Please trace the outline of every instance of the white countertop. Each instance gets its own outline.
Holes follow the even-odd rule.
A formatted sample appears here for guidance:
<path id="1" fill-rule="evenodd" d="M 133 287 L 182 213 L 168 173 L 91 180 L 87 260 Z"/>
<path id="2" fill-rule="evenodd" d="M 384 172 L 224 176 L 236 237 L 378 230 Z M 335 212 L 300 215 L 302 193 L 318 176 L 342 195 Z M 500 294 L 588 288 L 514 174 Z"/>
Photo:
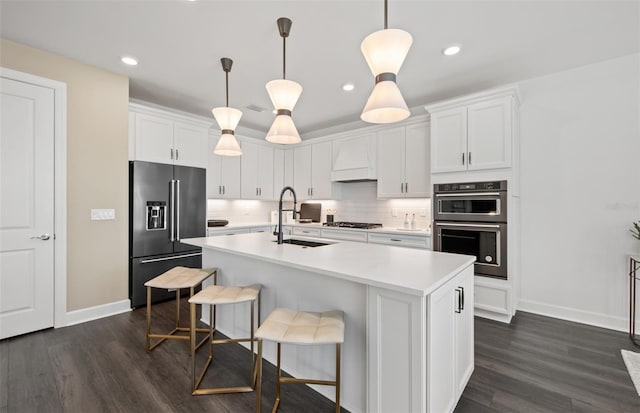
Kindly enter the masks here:
<path id="1" fill-rule="evenodd" d="M 311 223 L 301 224 L 297 223 L 291 224 L 284 223 L 283 226 L 292 226 L 310 228 L 314 228 L 331 229 L 351 231 L 361 231 L 377 233 L 400 234 L 427 237 L 431 237 L 431 233 L 430 230 L 422 229 L 407 229 L 387 227 L 368 229 L 337 227 L 325 226 L 321 223 Z M 268 222 L 257 222 L 255 223 L 239 223 L 233 224 L 231 223 L 225 226 L 213 227 L 208 227 L 207 230 L 220 231 L 235 229 L 256 227 L 276 225 Z"/>
<path id="2" fill-rule="evenodd" d="M 330 245 L 313 248 L 305 248 L 295 245 L 274 243 L 274 235 L 261 233 L 239 234 L 232 237 L 210 237 L 183 239 L 181 242 L 212 250 L 216 250 L 313 272 L 368 285 L 384 288 L 414 295 L 425 296 L 430 294 L 466 267 L 473 264 L 475 257 L 424 250 L 346 241 L 331 241 Z M 305 239 L 296 235 L 296 239 Z M 318 241 L 312 238 L 308 240 Z"/>

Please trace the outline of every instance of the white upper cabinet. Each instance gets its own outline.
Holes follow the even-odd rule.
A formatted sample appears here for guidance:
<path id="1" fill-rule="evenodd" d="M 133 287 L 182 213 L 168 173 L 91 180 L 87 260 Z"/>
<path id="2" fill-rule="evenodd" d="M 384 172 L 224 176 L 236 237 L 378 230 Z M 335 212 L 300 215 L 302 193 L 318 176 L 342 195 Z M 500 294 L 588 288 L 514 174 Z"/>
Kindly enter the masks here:
<path id="1" fill-rule="evenodd" d="M 332 183 L 331 178 L 331 140 L 310 145 L 299 146 L 294 149 L 294 189 L 298 199 L 336 199 L 340 197 L 339 184 Z"/>
<path id="2" fill-rule="evenodd" d="M 470 105 L 467 110 L 468 128 L 467 139 L 468 157 L 468 170 L 501 168 L 511 166 L 512 125 L 511 110 L 511 97 L 507 97 Z"/>
<path id="3" fill-rule="evenodd" d="M 135 114 L 135 155 L 135 160 L 173 164 L 174 154 L 174 138 L 173 121 L 165 118 L 143 114 Z"/>
<path id="4" fill-rule="evenodd" d="M 274 149 L 270 146 L 249 142 L 245 139 L 241 145 L 243 153 L 241 157 L 241 197 L 244 199 L 260 199 L 271 200 L 274 196 Z"/>
<path id="5" fill-rule="evenodd" d="M 376 133 L 369 133 L 364 135 L 337 139 L 332 142 L 332 162 L 331 181 L 374 180 L 377 178 L 376 169 Z"/>
<path id="6" fill-rule="evenodd" d="M 219 137 L 210 133 L 209 138 L 207 177 L 207 198 L 239 199 L 241 196 L 241 156 L 220 156 L 213 153 Z"/>
<path id="7" fill-rule="evenodd" d="M 430 149 L 428 124 L 418 123 L 378 132 L 377 142 L 378 172 L 378 198 L 430 197 L 430 172 L 429 153 Z"/>
<path id="8" fill-rule="evenodd" d="M 174 164 L 185 166 L 195 166 L 205 168 L 208 166 L 208 155 L 207 151 L 208 145 L 208 129 L 184 123 L 174 122 L 174 146 L 175 150 L 174 159 Z"/>
<path id="9" fill-rule="evenodd" d="M 331 151 L 332 147 L 332 143 L 329 141 L 311 145 L 312 146 L 311 179 L 311 197 L 314 199 L 333 199 L 331 175 L 331 159 L 332 155 Z"/>
<path id="10" fill-rule="evenodd" d="M 431 147 L 431 164 L 433 172 L 443 172 L 465 170 L 467 151 L 467 108 L 456 108 L 437 113 L 431 114 L 431 128 L 432 132 Z"/>
<path id="11" fill-rule="evenodd" d="M 297 195 L 297 199 L 306 199 L 311 198 L 311 153 L 312 149 L 310 144 L 303 146 L 294 147 L 294 185 L 293 187 Z"/>
<path id="12" fill-rule="evenodd" d="M 428 106 L 425 108 L 431 113 L 431 172 L 435 173 L 508 168 L 512 166 L 512 152 L 515 124 L 514 115 L 517 104 L 517 92 L 513 87 L 500 90 L 490 91 Z"/>
<path id="13" fill-rule="evenodd" d="M 192 119 L 185 116 L 153 108 L 149 108 L 136 104 L 130 104 L 130 113 L 129 120 L 134 124 L 129 127 L 130 135 L 130 159 L 135 160 L 207 168 L 208 129 L 211 125 L 196 118 Z"/>
<path id="14" fill-rule="evenodd" d="M 274 199 L 278 201 L 282 189 L 286 186 L 294 187 L 294 148 L 288 149 L 274 148 Z M 290 192 L 286 192 L 284 199 L 287 200 L 292 200 L 293 198 Z"/>

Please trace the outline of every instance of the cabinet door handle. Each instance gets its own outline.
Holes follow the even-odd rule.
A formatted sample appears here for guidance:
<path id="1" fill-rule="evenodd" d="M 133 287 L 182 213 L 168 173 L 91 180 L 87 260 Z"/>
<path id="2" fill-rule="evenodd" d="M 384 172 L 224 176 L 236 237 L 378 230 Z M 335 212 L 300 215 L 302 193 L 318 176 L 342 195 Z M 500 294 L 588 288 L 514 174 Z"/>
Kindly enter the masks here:
<path id="1" fill-rule="evenodd" d="M 461 291 L 461 310 L 464 310 L 465 303 L 464 292 L 464 287 L 459 287 Z"/>
<path id="2" fill-rule="evenodd" d="M 471 151 L 470 153 L 469 151 L 468 156 L 468 164 L 471 165 L 472 163 Z"/>
<path id="3" fill-rule="evenodd" d="M 401 183 L 401 193 L 404 193 L 404 183 Z"/>
<path id="4" fill-rule="evenodd" d="M 262 192 L 260 187 L 259 190 L 259 194 L 261 197 L 261 192 Z"/>
<path id="5" fill-rule="evenodd" d="M 405 182 L 405 193 L 408 193 L 408 183 Z"/>
<path id="6" fill-rule="evenodd" d="M 226 193 L 226 189 L 224 185 L 222 187 L 222 194 L 225 194 Z"/>
<path id="7" fill-rule="evenodd" d="M 170 159 L 173 160 L 174 158 L 173 151 L 174 151 L 172 147 L 170 150 Z"/>
<path id="8" fill-rule="evenodd" d="M 180 159 L 179 158 L 179 151 L 180 150 L 176 149 L 176 160 Z"/>
<path id="9" fill-rule="evenodd" d="M 459 287 L 455 289 L 455 291 L 457 294 L 457 307 L 455 310 L 456 313 L 461 313 L 462 307 L 461 309 L 462 303 L 461 299 L 462 295 L 462 292 L 460 288 L 461 287 Z"/>
<path id="10" fill-rule="evenodd" d="M 462 153 L 462 165 L 465 165 L 465 153 Z"/>
<path id="11" fill-rule="evenodd" d="M 401 242 L 403 241 L 399 239 L 395 239 L 391 238 L 390 241 L 397 242 Z"/>

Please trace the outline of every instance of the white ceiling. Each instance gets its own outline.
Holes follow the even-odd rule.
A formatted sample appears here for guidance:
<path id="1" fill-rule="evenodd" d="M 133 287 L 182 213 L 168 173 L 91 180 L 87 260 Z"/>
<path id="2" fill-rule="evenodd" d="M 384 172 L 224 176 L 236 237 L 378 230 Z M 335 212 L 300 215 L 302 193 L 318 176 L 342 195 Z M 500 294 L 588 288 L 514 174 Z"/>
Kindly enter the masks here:
<path id="1" fill-rule="evenodd" d="M 356 121 L 373 86 L 373 78 L 360 51 L 360 43 L 368 34 L 383 27 L 383 1 L 240 1 L 13 1 L 1 0 L 0 5 L 0 35 L 4 38 L 46 50 L 128 76 L 131 97 L 209 117 L 211 108 L 224 105 L 224 76 L 219 59 L 228 56 L 235 61 L 230 76 L 230 106 L 243 110 L 242 126 L 266 132 L 273 120 L 272 106 L 264 85 L 282 75 L 282 42 L 276 26 L 277 17 L 290 17 L 294 23 L 287 43 L 287 78 L 301 83 L 304 89 L 292 116 L 303 138 L 316 136 L 321 129 Z M 389 0 L 389 27 L 405 29 L 413 35 L 413 45 L 398 76 L 399 87 L 414 113 L 421 113 L 420 105 L 442 99 L 638 52 L 640 40 L 640 3 L 636 1 L 425 1 Z M 463 52 L 455 57 L 443 57 L 440 49 L 452 43 L 463 43 Z M 119 62 L 122 55 L 132 55 L 140 61 L 137 67 L 128 67 Z M 350 93 L 342 92 L 341 84 L 352 81 L 357 89 Z M 247 109 L 248 104 L 269 108 L 262 113 Z"/>

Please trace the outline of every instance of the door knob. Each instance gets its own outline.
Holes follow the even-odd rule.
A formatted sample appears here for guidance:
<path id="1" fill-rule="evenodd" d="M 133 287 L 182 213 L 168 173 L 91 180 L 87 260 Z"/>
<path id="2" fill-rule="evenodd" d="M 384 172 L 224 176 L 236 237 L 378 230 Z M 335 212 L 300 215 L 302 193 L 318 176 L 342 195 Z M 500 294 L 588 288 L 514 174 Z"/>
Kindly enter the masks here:
<path id="1" fill-rule="evenodd" d="M 46 234 L 44 234 L 40 236 L 36 236 L 29 238 L 31 239 L 48 240 L 50 239 L 50 235 L 45 233 Z"/>

